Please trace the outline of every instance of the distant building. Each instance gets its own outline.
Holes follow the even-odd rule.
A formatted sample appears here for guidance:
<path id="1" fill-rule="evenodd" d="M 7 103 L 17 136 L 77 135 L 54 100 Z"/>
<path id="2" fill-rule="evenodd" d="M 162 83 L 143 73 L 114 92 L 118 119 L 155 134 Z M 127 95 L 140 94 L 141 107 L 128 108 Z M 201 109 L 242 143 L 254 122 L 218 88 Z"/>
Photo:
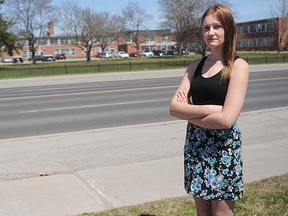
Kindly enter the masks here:
<path id="1" fill-rule="evenodd" d="M 65 54 L 69 58 L 77 58 L 86 56 L 86 52 L 72 37 L 68 36 L 55 36 L 54 31 L 53 23 L 49 22 L 47 34 L 38 41 L 39 45 L 36 52 L 36 55 L 48 55 Z M 141 44 L 141 50 L 153 50 L 160 49 L 171 50 L 175 48 L 176 43 L 174 39 L 173 34 L 168 30 L 148 30 L 139 32 Z M 111 41 L 107 47 L 103 51 L 101 48 L 100 43 L 94 43 L 93 47 L 91 51 L 91 57 L 95 56 L 97 53 L 104 52 L 108 52 L 113 53 L 119 51 L 124 51 L 128 53 L 137 51 L 135 45 L 131 39 L 127 37 L 125 33 L 122 34 L 117 41 Z M 27 39 L 23 38 L 18 41 L 24 48 L 19 53 L 27 60 L 31 55 L 29 48 Z"/>
<path id="2" fill-rule="evenodd" d="M 252 51 L 262 50 L 264 51 L 268 50 L 273 51 L 277 50 L 278 44 L 283 33 L 286 40 L 282 41 L 284 49 L 288 49 L 288 20 L 281 18 L 272 18 L 270 19 L 257 20 L 248 22 L 237 23 L 237 50 Z M 36 55 L 48 55 L 65 54 L 69 58 L 77 58 L 86 56 L 85 50 L 81 46 L 77 45 L 77 41 L 69 36 L 57 36 L 54 32 L 53 22 L 48 23 L 47 33 L 39 41 L 39 45 L 36 52 Z M 139 32 L 141 44 L 141 50 L 173 50 L 177 48 L 175 34 L 173 34 L 171 30 L 147 30 Z M 101 49 L 100 43 L 95 43 L 91 51 L 91 57 L 95 56 L 98 52 L 109 52 L 111 53 L 123 50 L 128 53 L 136 51 L 135 43 L 124 33 L 117 39 L 119 40 L 111 41 L 104 51 Z M 190 51 L 201 52 L 201 45 L 198 37 L 194 38 L 191 42 L 186 41 L 184 48 L 188 48 Z M 28 45 L 28 39 L 23 38 L 18 41 L 24 48 L 18 52 L 24 59 L 28 59 L 31 55 Z"/>
<path id="3" fill-rule="evenodd" d="M 176 43 L 174 35 L 172 34 L 170 30 L 147 30 L 143 31 L 140 31 L 139 34 L 140 48 L 142 51 L 147 50 L 151 51 L 156 50 L 171 50 L 175 49 Z M 120 35 L 118 50 L 122 50 L 129 53 L 132 52 L 137 52 L 135 44 L 131 38 L 128 37 L 130 36 L 125 36 L 124 32 L 121 37 Z"/>
<path id="4" fill-rule="evenodd" d="M 250 51 L 254 50 L 273 51 L 277 50 L 282 34 L 284 34 L 283 37 L 287 39 L 282 41 L 282 46 L 287 49 L 288 25 L 288 19 L 278 18 L 272 18 L 270 19 L 266 19 L 247 22 L 237 23 L 237 32 L 238 36 L 237 41 L 237 50 L 243 50 Z"/>

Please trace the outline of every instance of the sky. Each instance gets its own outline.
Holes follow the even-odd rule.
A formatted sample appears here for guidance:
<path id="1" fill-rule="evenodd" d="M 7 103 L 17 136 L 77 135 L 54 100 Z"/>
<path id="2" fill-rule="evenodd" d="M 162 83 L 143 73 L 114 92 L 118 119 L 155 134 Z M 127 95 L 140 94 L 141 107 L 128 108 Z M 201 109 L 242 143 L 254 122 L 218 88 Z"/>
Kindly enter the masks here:
<path id="1" fill-rule="evenodd" d="M 161 18 L 161 8 L 158 4 L 158 0 L 76 0 L 79 4 L 85 8 L 88 7 L 97 11 L 107 11 L 113 14 L 121 13 L 121 10 L 131 2 L 138 4 L 141 8 L 145 9 L 148 14 L 152 15 L 152 18 L 149 19 L 149 22 L 146 22 L 147 29 L 156 29 L 160 27 L 159 22 Z M 261 19 L 271 18 L 272 16 L 271 7 L 276 7 L 278 0 L 230 0 L 231 8 L 234 13 L 236 22 L 236 23 L 250 21 Z M 62 0 L 53 0 L 54 5 L 61 5 Z"/>

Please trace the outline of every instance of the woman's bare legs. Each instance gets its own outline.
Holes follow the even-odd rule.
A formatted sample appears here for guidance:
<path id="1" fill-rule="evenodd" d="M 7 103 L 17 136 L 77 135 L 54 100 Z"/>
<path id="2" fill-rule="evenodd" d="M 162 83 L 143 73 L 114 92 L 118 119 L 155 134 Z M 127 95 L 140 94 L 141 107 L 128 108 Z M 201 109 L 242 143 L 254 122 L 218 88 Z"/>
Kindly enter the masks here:
<path id="1" fill-rule="evenodd" d="M 195 204 L 197 213 L 197 216 L 233 216 L 234 214 L 235 201 L 223 200 L 205 200 L 200 198 L 194 197 Z"/>
<path id="2" fill-rule="evenodd" d="M 235 201 L 223 200 L 213 200 L 211 201 L 212 209 L 213 216 L 233 216 L 234 214 Z"/>
<path id="3" fill-rule="evenodd" d="M 200 198 L 194 197 L 195 204 L 197 213 L 197 216 L 213 216 L 212 211 L 212 204 L 210 200 L 205 200 Z"/>

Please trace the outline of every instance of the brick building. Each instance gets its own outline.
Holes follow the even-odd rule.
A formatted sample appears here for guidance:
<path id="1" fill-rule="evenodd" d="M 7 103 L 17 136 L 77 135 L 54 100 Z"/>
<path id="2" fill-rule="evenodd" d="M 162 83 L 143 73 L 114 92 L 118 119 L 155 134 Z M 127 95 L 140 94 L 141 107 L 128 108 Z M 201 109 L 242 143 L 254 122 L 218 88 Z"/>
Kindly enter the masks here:
<path id="1" fill-rule="evenodd" d="M 240 23 L 237 24 L 238 37 L 237 42 L 237 50 L 244 50 L 248 51 L 259 50 L 269 50 L 273 51 L 277 50 L 279 41 L 281 41 L 283 49 L 288 49 L 288 20 L 281 18 L 273 18 L 271 19 L 266 19 Z M 77 58 L 86 56 L 85 50 L 79 46 L 76 46 L 72 38 L 68 36 L 57 36 L 54 32 L 54 27 L 52 22 L 48 22 L 48 30 L 46 36 L 41 38 L 36 54 L 45 55 L 66 54 L 67 58 Z M 172 50 L 176 48 L 177 44 L 176 45 L 175 35 L 169 30 L 148 30 L 146 31 L 140 31 L 141 50 Z M 135 45 L 129 37 L 124 32 L 118 39 L 117 41 L 112 41 L 105 50 L 101 50 L 100 44 L 94 43 L 91 53 L 92 58 L 96 53 L 104 51 L 113 53 L 122 50 L 128 53 L 137 51 Z M 25 38 L 18 41 L 23 45 L 23 50 L 19 50 L 19 55 L 23 56 L 25 60 L 31 56 L 28 46 L 28 42 Z M 185 48 L 187 47 L 191 50 L 196 51 L 202 47 L 196 39 L 191 43 L 186 43 Z"/>
<path id="2" fill-rule="evenodd" d="M 288 25 L 288 20 L 281 18 L 274 18 L 270 19 L 266 19 L 240 23 L 237 24 L 237 50 L 245 50 L 250 51 L 255 50 L 267 50 L 274 51 L 278 49 L 278 44 L 282 43 L 282 48 L 287 49 Z"/>
<path id="3" fill-rule="evenodd" d="M 75 41 L 71 37 L 67 36 L 55 36 L 54 31 L 53 23 L 48 23 L 48 30 L 46 36 L 41 38 L 37 50 L 36 55 L 51 55 L 60 54 L 64 53 L 68 58 L 77 58 L 86 56 L 85 50 L 81 46 L 75 45 Z M 170 30 L 151 30 L 147 31 L 140 31 L 141 50 L 155 50 L 160 49 L 171 50 L 175 48 L 176 43 L 172 34 Z M 118 39 L 117 41 L 111 41 L 107 47 L 103 51 L 99 43 L 94 43 L 91 52 L 91 57 L 95 56 L 98 52 L 108 52 L 113 53 L 119 51 L 124 51 L 128 53 L 137 51 L 135 45 L 130 38 L 123 33 Z M 25 59 L 28 59 L 31 55 L 28 45 L 28 40 L 24 39 L 20 39 L 18 43 L 21 43 L 23 47 L 19 54 Z"/>

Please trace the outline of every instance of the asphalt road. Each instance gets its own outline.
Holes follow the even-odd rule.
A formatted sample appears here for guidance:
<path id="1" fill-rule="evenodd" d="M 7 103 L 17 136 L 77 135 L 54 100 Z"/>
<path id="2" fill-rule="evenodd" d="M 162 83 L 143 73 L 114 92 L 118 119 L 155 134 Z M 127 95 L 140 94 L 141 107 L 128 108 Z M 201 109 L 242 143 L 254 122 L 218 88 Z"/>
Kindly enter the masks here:
<path id="1" fill-rule="evenodd" d="M 139 204 L 171 197 L 185 196 L 183 185 L 183 147 L 186 121 L 175 121 L 168 115 L 167 106 L 184 70 L 173 71 L 146 71 L 135 73 L 123 73 L 68 76 L 12 80 L 0 80 L 0 150 L 0 215 L 16 216 L 21 215 L 60 215 L 75 215 L 86 212 L 102 211 L 108 209 Z M 243 133 L 244 181 L 249 182 L 287 173 L 287 149 L 287 79 L 287 65 L 252 67 L 249 89 L 244 111 L 261 109 L 265 110 L 242 113 L 238 120 Z M 20 137 L 15 139 L 2 139 L 4 128 L 10 137 Z M 92 122 L 89 130 L 77 132 L 87 127 L 86 122 Z M 124 125 L 132 124 L 132 126 L 110 128 L 117 124 Z M 95 129 L 104 127 L 104 122 L 110 129 Z M 38 174 L 45 172 L 49 175 L 44 177 Z M 278 109 L 266 110 L 271 107 L 281 107 Z M 154 122 L 151 124 L 140 124 L 148 121 Z M 61 134 L 61 130 L 73 131 Z M 153 124 L 158 121 L 169 121 Z M 47 135 L 37 136 L 42 133 Z"/>
<path id="2" fill-rule="evenodd" d="M 180 75 L 175 77 L 169 77 L 147 78 L 131 80 L 96 81 L 65 84 L 46 85 L 19 87 L 12 87 L 2 88 L 0 92 L 0 139 L 5 139 L 59 133 L 97 129 L 140 124 L 162 122 L 176 120 L 169 115 L 168 110 L 169 103 L 172 96 L 181 79 Z M 288 106 L 288 76 L 287 69 L 264 70 L 252 71 L 250 74 L 250 81 L 246 100 L 243 112 L 249 111 Z"/>

